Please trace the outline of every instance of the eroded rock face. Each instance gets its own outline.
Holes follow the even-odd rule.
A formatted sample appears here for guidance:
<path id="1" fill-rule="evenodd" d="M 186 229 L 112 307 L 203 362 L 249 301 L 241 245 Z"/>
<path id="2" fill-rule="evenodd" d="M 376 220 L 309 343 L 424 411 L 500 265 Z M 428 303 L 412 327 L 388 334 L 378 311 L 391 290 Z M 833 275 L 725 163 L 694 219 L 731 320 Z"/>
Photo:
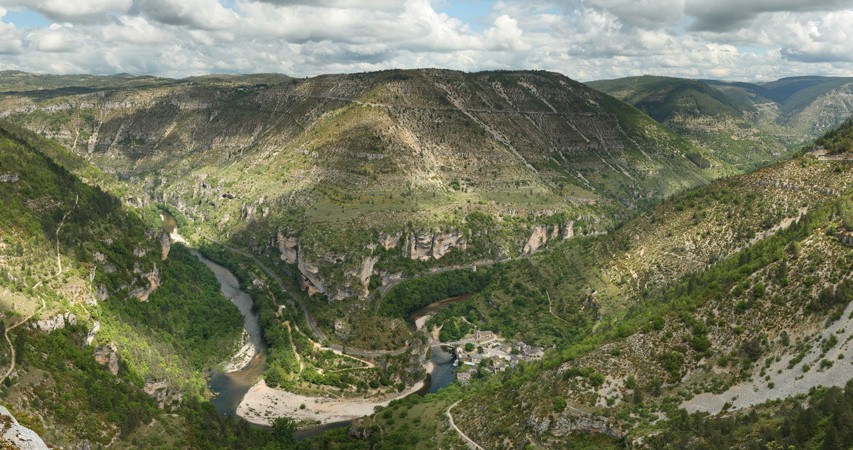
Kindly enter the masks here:
<path id="1" fill-rule="evenodd" d="M 570 221 L 562 226 L 555 224 L 550 227 L 543 225 L 535 225 L 530 235 L 522 250 L 522 254 L 528 255 L 534 253 L 543 247 L 549 242 L 557 239 L 566 240 L 575 237 L 574 226 L 575 221 Z"/>
<path id="2" fill-rule="evenodd" d="M 163 261 L 167 260 L 168 256 L 170 252 L 171 244 L 171 240 L 169 234 L 162 230 L 159 235 L 159 240 L 161 248 L 161 258 Z"/>
<path id="3" fill-rule="evenodd" d="M 324 294 L 326 290 L 325 282 L 321 276 L 319 268 L 305 259 L 300 247 L 300 254 L 297 260 L 297 266 L 303 278 L 303 288 L 308 292 L 309 296 L 318 293 Z"/>
<path id="4" fill-rule="evenodd" d="M 363 290 L 360 296 L 361 298 L 365 298 L 369 295 L 369 290 L 370 278 L 373 272 L 373 268 L 380 258 L 377 256 L 369 256 L 364 259 L 362 265 L 361 270 L 359 275 L 361 282 Z"/>
<path id="5" fill-rule="evenodd" d="M 113 375 L 117 375 L 119 370 L 118 359 L 119 359 L 117 346 L 114 342 L 110 342 L 109 344 L 95 348 L 94 357 L 97 363 L 102 365 L 106 365 Z"/>
<path id="6" fill-rule="evenodd" d="M 34 328 L 46 333 L 50 333 L 56 330 L 65 328 L 66 325 L 71 326 L 76 324 L 77 320 L 75 314 L 68 312 L 70 313 L 58 314 L 52 317 L 40 320 L 31 325 Z"/>
<path id="7" fill-rule="evenodd" d="M 464 251 L 467 249 L 467 241 L 463 233 L 454 231 L 455 232 L 433 234 L 435 233 L 410 233 L 406 238 L 403 251 L 405 256 L 414 260 L 427 261 L 431 259 L 439 259 L 455 248 Z"/>
<path id="8" fill-rule="evenodd" d="M 341 318 L 336 318 L 334 324 L 334 329 L 336 337 L 343 339 L 347 339 L 351 332 L 351 325 L 345 320 Z"/>
<path id="9" fill-rule="evenodd" d="M 545 226 L 538 225 L 533 228 L 532 233 L 524 247 L 522 253 L 525 254 L 532 254 L 545 245 L 549 241 L 548 232 Z"/>
<path id="10" fill-rule="evenodd" d="M 295 237 L 286 237 L 280 229 L 276 235 L 276 244 L 281 254 L 281 259 L 289 264 L 295 264 L 297 261 L 299 240 Z"/>
<path id="11" fill-rule="evenodd" d="M 380 233 L 379 236 L 380 245 L 387 251 L 398 246 L 402 235 L 403 234 L 400 232 L 386 234 L 384 233 Z"/>
<path id="12" fill-rule="evenodd" d="M 574 230 L 574 226 L 575 222 L 573 221 L 568 221 L 562 229 L 560 235 L 562 240 L 566 240 L 571 238 L 575 236 Z"/>
<path id="13" fill-rule="evenodd" d="M 160 279 L 160 274 L 159 269 L 155 266 L 151 272 L 144 274 L 144 278 L 148 281 L 148 287 L 139 287 L 130 291 L 129 295 L 136 298 L 140 301 L 145 302 L 151 294 L 159 287 Z"/>
<path id="14" fill-rule="evenodd" d="M 539 418 L 532 415 L 528 420 L 528 425 L 539 435 L 549 433 L 555 436 L 567 436 L 571 434 L 583 433 L 590 434 L 604 434 L 619 439 L 623 438 L 625 434 L 616 428 L 604 418 L 597 417 L 589 415 L 583 415 L 565 412 L 555 418 L 549 417 Z"/>
<path id="15" fill-rule="evenodd" d="M 467 242 L 464 235 L 460 232 L 452 232 L 450 233 L 436 235 L 433 240 L 432 257 L 437 260 L 442 257 L 454 248 L 458 248 L 461 252 L 467 250 Z"/>
<path id="16" fill-rule="evenodd" d="M 170 387 L 168 383 L 164 380 L 157 381 L 153 380 L 147 380 L 143 388 L 144 392 L 149 396 L 157 400 L 159 409 L 162 409 L 167 406 L 180 403 L 182 399 L 182 393 L 179 391 Z"/>
<path id="17" fill-rule="evenodd" d="M 109 298 L 110 296 L 109 292 L 106 286 L 104 285 L 98 285 L 96 289 L 96 291 L 95 296 L 98 301 L 103 301 Z"/>
<path id="18" fill-rule="evenodd" d="M 98 331 L 100 330 L 100 323 L 99 321 L 95 321 L 93 325 L 93 326 L 88 333 L 86 338 L 85 343 L 86 346 L 90 346 L 94 340 Z"/>
<path id="19" fill-rule="evenodd" d="M 404 254 L 411 259 L 425 261 L 430 259 L 432 248 L 432 235 L 428 233 L 423 234 L 411 234 L 407 236 L 404 246 Z"/>

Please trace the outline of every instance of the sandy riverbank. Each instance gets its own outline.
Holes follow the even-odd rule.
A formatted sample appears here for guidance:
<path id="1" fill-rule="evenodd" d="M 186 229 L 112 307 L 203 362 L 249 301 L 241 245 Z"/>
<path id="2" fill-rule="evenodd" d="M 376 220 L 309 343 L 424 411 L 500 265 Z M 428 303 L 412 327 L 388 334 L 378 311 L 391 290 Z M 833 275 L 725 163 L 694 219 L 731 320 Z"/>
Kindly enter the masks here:
<path id="1" fill-rule="evenodd" d="M 382 398 L 338 398 L 314 397 L 297 394 L 267 386 L 263 379 L 249 389 L 237 409 L 238 416 L 252 423 L 262 425 L 270 425 L 275 418 L 285 416 L 289 417 L 297 421 L 312 421 L 324 424 L 356 419 L 372 414 L 377 406 L 387 406 L 391 401 L 405 397 L 418 391 L 424 387 L 424 381 L 420 381 L 402 392 Z M 433 364 L 430 360 L 424 366 L 428 373 L 433 370 Z M 305 409 L 299 408 L 304 404 Z"/>
<path id="2" fill-rule="evenodd" d="M 257 353 L 255 347 L 244 328 L 241 340 L 241 346 L 239 349 L 226 364 L 223 369 L 223 373 L 228 373 L 240 371 L 248 365 Z"/>
<path id="3" fill-rule="evenodd" d="M 351 420 L 372 414 L 376 406 L 387 406 L 392 400 L 405 397 L 423 388 L 424 382 L 420 381 L 403 392 L 384 400 L 367 398 L 354 398 L 350 399 L 338 398 L 312 397 L 268 387 L 262 379 L 247 392 L 237 410 L 238 416 L 252 423 L 269 426 L 276 417 L 286 416 L 298 421 L 315 421 L 323 424 Z M 304 403 L 305 409 L 299 409 Z"/>

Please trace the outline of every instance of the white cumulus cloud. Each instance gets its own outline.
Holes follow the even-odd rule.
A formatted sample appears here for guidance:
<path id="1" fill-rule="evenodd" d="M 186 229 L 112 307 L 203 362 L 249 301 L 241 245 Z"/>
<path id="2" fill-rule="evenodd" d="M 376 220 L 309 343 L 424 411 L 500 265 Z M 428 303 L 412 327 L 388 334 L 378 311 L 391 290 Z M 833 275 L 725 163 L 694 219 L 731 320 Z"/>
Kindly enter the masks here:
<path id="1" fill-rule="evenodd" d="M 214 72 L 281 72 L 296 76 L 396 68 L 441 67 L 464 70 L 511 69 L 551 69 L 581 80 L 609 78 L 647 73 L 675 76 L 760 80 L 799 74 L 853 75 L 853 0 L 495 0 L 489 4 L 474 2 L 458 5 L 449 0 L 0 0 L 0 68 L 60 73 L 83 72 L 152 74 L 177 77 Z M 22 21 L 21 17 L 42 17 L 48 24 Z M 460 9 L 451 6 L 481 9 L 458 16 Z"/>

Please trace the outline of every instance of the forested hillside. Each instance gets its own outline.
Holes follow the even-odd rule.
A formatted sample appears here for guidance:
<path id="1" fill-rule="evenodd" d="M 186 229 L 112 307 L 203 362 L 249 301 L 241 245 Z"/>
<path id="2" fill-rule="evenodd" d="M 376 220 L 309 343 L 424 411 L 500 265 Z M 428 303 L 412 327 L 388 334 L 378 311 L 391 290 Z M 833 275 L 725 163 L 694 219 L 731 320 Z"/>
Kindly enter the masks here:
<path id="1" fill-rule="evenodd" d="M 208 395 L 202 371 L 223 363 L 233 352 L 243 323 L 236 309 L 222 296 L 214 276 L 184 248 L 163 243 L 153 211 L 127 209 L 119 200 L 97 187 L 84 184 L 57 162 L 74 162 L 74 158 L 56 145 L 7 123 L 0 123 L 0 262 L 0 295 L 4 326 L 13 347 L 2 346 L 2 399 L 20 422 L 38 432 L 50 445 L 70 445 L 85 441 L 101 446 L 117 439 L 141 439 L 138 444 L 167 438 L 160 444 L 190 442 L 193 431 L 180 420 L 164 420 L 157 402 L 180 411 L 178 399 L 197 403 Z M 137 428 L 157 417 L 161 419 L 151 437 L 136 433 Z M 157 399 L 145 394 L 145 387 L 160 385 Z"/>

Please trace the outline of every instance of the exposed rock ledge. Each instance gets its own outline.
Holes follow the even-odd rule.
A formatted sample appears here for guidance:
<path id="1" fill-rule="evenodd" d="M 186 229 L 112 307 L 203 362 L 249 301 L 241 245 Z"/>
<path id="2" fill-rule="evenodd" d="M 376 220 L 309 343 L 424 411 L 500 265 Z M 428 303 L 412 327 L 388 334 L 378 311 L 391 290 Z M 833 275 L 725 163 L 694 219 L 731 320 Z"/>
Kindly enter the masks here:
<path id="1" fill-rule="evenodd" d="M 117 375 L 119 370 L 118 359 L 118 349 L 115 343 L 111 342 L 109 344 L 95 348 L 93 356 L 97 363 L 103 365 L 107 365 L 108 369 L 113 375 Z"/>
<path id="2" fill-rule="evenodd" d="M 467 248 L 467 240 L 463 233 L 453 231 L 448 233 L 411 233 L 407 235 L 404 243 L 403 250 L 404 256 L 414 260 L 427 261 L 431 259 L 438 260 L 455 247 L 464 252 Z M 383 239 L 383 246 L 388 243 L 388 239 Z"/>
<path id="3" fill-rule="evenodd" d="M 77 322 L 76 316 L 72 313 L 68 312 L 63 314 L 58 314 L 52 317 L 40 320 L 30 325 L 32 328 L 41 330 L 42 332 L 49 333 L 59 329 L 64 329 L 68 325 L 75 325 Z"/>
<path id="4" fill-rule="evenodd" d="M 574 221 L 570 221 L 562 226 L 555 224 L 550 227 L 543 225 L 538 225 L 534 226 L 531 235 L 522 250 L 522 254 L 531 254 L 537 251 L 544 246 L 550 241 L 557 239 L 566 240 L 574 237 Z"/>
<path id="5" fill-rule="evenodd" d="M 156 400 L 160 409 L 170 405 L 180 403 L 182 399 L 182 395 L 179 391 L 174 389 L 164 380 L 156 381 L 152 380 L 148 380 L 144 385 L 143 389 L 146 394 Z"/>
<path id="6" fill-rule="evenodd" d="M 33 431 L 19 424 L 15 418 L 5 407 L 0 406 L 0 447 L 5 448 L 13 448 L 25 450 L 33 450 L 48 449 L 47 445 L 39 435 Z"/>
<path id="7" fill-rule="evenodd" d="M 159 269 L 155 266 L 151 272 L 144 274 L 144 279 L 148 281 L 148 287 L 139 287 L 130 291 L 129 295 L 136 298 L 140 301 L 145 302 L 148 298 L 159 286 L 161 279 Z"/>

